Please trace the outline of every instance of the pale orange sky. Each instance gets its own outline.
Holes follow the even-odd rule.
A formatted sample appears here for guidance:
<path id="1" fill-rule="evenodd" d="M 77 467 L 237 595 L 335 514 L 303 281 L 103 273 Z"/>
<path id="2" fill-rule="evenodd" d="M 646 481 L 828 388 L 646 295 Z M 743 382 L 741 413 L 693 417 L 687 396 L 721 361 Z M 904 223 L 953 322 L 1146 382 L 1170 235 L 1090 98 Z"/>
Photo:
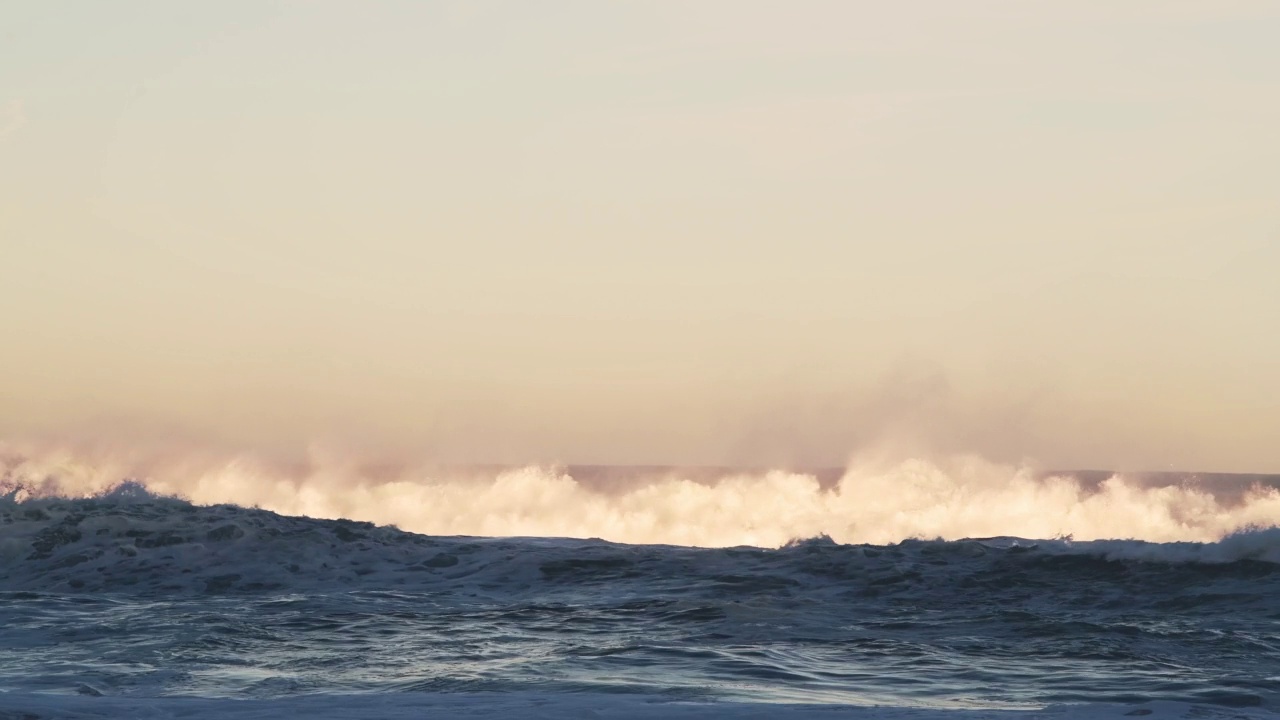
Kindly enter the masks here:
<path id="1" fill-rule="evenodd" d="M 283 451 L 318 441 L 454 461 L 840 465 L 856 451 L 889 445 L 920 453 L 967 452 L 1058 467 L 1280 471 L 1280 141 L 1280 4 L 1248 1 L 880 2 L 135 2 L 8 3 L 0 14 L 0 436 L 172 438 Z"/>

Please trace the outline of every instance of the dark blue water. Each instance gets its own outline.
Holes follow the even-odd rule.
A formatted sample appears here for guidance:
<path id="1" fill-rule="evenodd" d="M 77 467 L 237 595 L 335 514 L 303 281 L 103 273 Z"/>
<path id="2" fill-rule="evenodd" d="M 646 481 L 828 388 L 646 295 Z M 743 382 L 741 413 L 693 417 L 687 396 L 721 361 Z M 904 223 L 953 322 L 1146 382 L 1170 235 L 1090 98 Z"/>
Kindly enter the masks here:
<path id="1" fill-rule="evenodd" d="M 0 690 L 112 696 L 287 697 L 315 693 L 491 692 L 634 693 L 678 699 L 985 707 L 1176 700 L 1209 707 L 1280 707 L 1280 529 L 1245 532 L 1215 544 L 1014 540 L 910 541 L 888 546 L 848 546 L 817 538 L 774 550 L 640 546 L 581 540 L 438 538 L 362 523 L 295 518 L 231 506 L 200 507 L 135 492 L 90 499 L 4 500 L 0 510 Z"/>

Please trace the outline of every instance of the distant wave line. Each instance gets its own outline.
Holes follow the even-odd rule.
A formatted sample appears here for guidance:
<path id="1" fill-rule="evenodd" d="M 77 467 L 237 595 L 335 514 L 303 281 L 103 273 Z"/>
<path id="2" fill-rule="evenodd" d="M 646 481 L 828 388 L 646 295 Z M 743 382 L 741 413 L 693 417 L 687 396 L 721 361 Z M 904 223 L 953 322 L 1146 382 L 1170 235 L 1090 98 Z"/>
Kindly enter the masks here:
<path id="1" fill-rule="evenodd" d="M 596 538 L 618 542 L 713 547 L 740 546 L 779 547 L 791 541 L 825 535 L 840 543 L 888 544 L 914 538 L 951 540 L 976 537 L 1073 538 L 1077 540 L 1128 539 L 1156 542 L 1216 542 L 1239 531 L 1280 526 L 1280 489 L 1260 481 L 1243 484 L 1184 477 L 1113 475 L 1089 479 L 962 457 L 937 462 L 915 458 L 889 464 L 853 463 L 834 481 L 805 472 L 657 469 L 612 470 L 610 478 L 570 468 L 536 466 L 451 471 L 413 466 L 388 469 L 372 475 L 347 462 L 317 460 L 287 471 L 249 456 L 214 458 L 183 455 L 147 458 L 1 447 L 0 487 L 27 497 L 90 497 L 132 479 L 153 493 L 178 497 L 203 505 L 228 503 L 290 515 L 369 521 L 428 535 L 516 536 Z"/>

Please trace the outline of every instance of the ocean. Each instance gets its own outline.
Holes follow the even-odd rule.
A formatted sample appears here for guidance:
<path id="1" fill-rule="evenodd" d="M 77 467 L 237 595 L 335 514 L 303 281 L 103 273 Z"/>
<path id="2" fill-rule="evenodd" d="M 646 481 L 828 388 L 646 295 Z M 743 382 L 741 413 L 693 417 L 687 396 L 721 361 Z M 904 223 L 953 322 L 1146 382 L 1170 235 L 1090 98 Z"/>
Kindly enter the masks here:
<path id="1" fill-rule="evenodd" d="M 0 718 L 178 717 L 195 718 L 560 718 L 913 718 L 1272 717 L 1280 704 L 1280 477 L 1169 474 L 1047 473 L 995 466 L 896 465 L 888 471 L 762 472 L 726 469 L 616 468 L 475 468 L 442 481 L 440 469 L 379 472 L 353 467 L 283 471 L 260 465 L 165 460 L 141 474 L 122 475 L 121 463 L 66 456 L 34 457 L 5 455 L 0 504 Z"/>

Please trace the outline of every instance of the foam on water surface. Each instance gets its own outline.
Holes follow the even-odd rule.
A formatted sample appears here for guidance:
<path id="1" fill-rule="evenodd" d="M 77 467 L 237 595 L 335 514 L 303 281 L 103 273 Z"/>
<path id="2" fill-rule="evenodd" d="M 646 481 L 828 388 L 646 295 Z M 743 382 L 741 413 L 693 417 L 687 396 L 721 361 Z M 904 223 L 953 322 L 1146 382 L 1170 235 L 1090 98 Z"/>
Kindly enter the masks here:
<path id="1" fill-rule="evenodd" d="M 656 694 L 669 700 L 919 706 L 938 709 L 1177 700 L 1208 707 L 1272 707 L 1280 691 L 1278 530 L 1247 531 L 1214 543 L 1036 540 L 1003 537 L 953 541 L 910 540 L 890 545 L 842 545 L 822 536 L 774 549 L 630 545 L 575 539 L 430 537 L 354 521 L 299 518 L 229 505 L 199 506 L 129 486 L 97 498 L 10 498 L 0 504 L 0 644 L 11 651 L 0 660 L 0 689 L 142 698 L 173 694 L 260 700 L 335 692 L 392 695 L 406 693 Z"/>
<path id="2" fill-rule="evenodd" d="M 1152 543 L 1128 540 L 1088 541 L 998 538 L 952 541 L 911 540 L 889 546 L 841 545 L 825 537 L 790 543 L 779 550 L 751 549 L 724 550 L 634 545 L 549 538 L 445 538 L 425 536 L 364 522 L 286 517 L 271 512 L 228 505 L 201 507 L 173 498 L 154 497 L 137 485 L 126 485 L 100 497 L 88 499 L 48 498 L 0 501 L 0 567 L 6 571 L 7 588 L 76 591 L 147 590 L 169 592 L 292 591 L 345 586 L 427 589 L 440 585 L 478 584 L 494 590 L 507 582 L 514 590 L 538 581 L 554 585 L 561 578 L 586 580 L 623 573 L 657 579 L 758 571 L 762 568 L 818 586 L 831 578 L 806 572 L 806 557 L 821 556 L 840 563 L 845 572 L 874 577 L 883 572 L 900 573 L 907 564 L 937 580 L 1001 563 L 1006 569 L 1033 567 L 1071 556 L 1101 560 L 1153 563 L 1228 564 L 1246 561 L 1280 564 L 1280 528 L 1244 531 L 1215 542 Z"/>
<path id="3" fill-rule="evenodd" d="M 267 717 L 852 717 L 920 718 L 1255 717 L 1277 707 L 1280 691 L 1280 549 L 1275 486 L 1264 479 L 1065 477 L 980 465 L 900 464 L 881 480 L 855 469 L 833 477 L 784 473 L 681 476 L 665 471 L 602 478 L 538 468 L 487 470 L 467 478 L 358 473 L 321 466 L 283 474 L 247 464 L 173 464 L 127 475 L 121 466 L 8 455 L 0 486 L 0 717 Z"/>
<path id="4" fill-rule="evenodd" d="M 293 464 L 272 463 L 256 457 L 174 453 L 156 455 L 0 446 L 0 484 L 30 496 L 90 497 L 106 492 L 128 477 L 152 493 L 185 498 L 199 504 L 233 503 L 291 515 L 367 521 L 430 535 L 525 536 L 600 538 L 617 542 L 718 547 L 745 545 L 776 548 L 792 540 L 826 535 L 841 543 L 888 544 L 911 538 L 955 539 L 1004 535 L 1035 538 L 1071 537 L 1081 540 L 1124 538 L 1160 542 L 1212 542 L 1242 530 L 1280 523 L 1280 478 L 1178 475 L 1174 476 L 1110 475 L 1091 477 L 1041 472 L 965 456 L 946 460 L 860 461 L 837 473 L 733 470 L 619 469 L 545 467 L 453 469 L 409 464 L 372 466 L 321 454 Z"/>
<path id="5" fill-rule="evenodd" d="M 517 718 L 534 720 L 708 720 L 725 717 L 740 720 L 1130 720 L 1250 720 L 1275 716 L 1266 711 L 1227 710 L 1167 702 L 1138 705 L 1077 705 L 1024 710 L 934 710 L 914 708 L 779 704 L 673 702 L 660 697 L 591 695 L 564 696 L 529 693 L 440 695 L 408 694 L 392 696 L 326 695 L 274 700 L 214 700 L 198 698 L 96 698 L 0 693 L 0 720 L 90 720 L 100 718 L 169 718 L 245 720 L 276 720 L 280 718 L 303 717 L 318 720 L 418 720 L 422 718 Z"/>

